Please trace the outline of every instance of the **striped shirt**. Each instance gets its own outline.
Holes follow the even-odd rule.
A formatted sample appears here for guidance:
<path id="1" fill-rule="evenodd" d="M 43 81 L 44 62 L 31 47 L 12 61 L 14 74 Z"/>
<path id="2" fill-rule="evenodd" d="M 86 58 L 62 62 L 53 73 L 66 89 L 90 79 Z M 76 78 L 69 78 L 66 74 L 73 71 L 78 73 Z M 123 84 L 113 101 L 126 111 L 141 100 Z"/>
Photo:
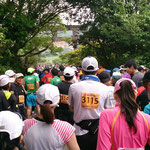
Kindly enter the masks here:
<path id="1" fill-rule="evenodd" d="M 27 149 L 30 150 L 38 150 L 36 149 L 45 150 L 49 149 L 54 150 L 63 150 L 66 143 L 68 143 L 75 130 L 75 128 L 67 122 L 58 120 L 54 120 L 54 123 L 52 124 L 48 124 L 42 121 L 41 121 L 34 119 L 28 119 L 24 121 L 23 136 L 23 140 Z"/>

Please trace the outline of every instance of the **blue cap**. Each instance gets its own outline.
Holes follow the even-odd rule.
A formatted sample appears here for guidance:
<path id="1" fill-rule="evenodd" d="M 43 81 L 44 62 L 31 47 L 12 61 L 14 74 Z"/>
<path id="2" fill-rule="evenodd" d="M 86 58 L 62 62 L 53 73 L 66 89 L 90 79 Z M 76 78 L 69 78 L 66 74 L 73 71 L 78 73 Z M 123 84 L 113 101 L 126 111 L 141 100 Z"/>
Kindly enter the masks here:
<path id="1" fill-rule="evenodd" d="M 120 69 L 119 68 L 115 68 L 114 67 L 113 72 L 120 72 Z"/>

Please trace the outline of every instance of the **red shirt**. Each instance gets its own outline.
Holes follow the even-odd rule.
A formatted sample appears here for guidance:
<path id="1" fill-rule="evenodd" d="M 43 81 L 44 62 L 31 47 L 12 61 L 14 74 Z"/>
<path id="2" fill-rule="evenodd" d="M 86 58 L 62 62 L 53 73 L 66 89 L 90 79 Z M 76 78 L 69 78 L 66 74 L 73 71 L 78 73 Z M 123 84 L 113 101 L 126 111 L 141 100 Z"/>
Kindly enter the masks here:
<path id="1" fill-rule="evenodd" d="M 42 79 L 42 82 L 45 84 L 50 84 L 50 82 L 53 77 L 51 73 L 47 73 L 49 74 L 45 74 Z"/>

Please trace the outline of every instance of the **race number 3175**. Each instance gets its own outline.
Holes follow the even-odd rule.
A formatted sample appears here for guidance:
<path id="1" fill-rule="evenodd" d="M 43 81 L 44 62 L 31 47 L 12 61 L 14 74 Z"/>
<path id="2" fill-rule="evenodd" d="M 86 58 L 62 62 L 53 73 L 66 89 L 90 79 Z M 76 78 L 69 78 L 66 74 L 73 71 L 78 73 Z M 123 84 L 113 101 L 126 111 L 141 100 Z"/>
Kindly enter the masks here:
<path id="1" fill-rule="evenodd" d="M 81 93 L 81 104 L 83 108 L 94 109 L 98 108 L 99 104 L 100 94 L 90 93 Z"/>

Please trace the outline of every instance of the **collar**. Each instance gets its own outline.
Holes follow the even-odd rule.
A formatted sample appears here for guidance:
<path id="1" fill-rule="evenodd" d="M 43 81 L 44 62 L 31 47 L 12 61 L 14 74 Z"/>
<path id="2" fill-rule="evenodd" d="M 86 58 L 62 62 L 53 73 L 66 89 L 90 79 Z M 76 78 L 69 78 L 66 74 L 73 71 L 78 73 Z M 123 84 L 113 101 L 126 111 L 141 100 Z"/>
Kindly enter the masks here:
<path id="1" fill-rule="evenodd" d="M 99 82 L 100 81 L 98 77 L 94 75 L 84 75 L 82 79 L 80 80 L 82 81 L 87 80 L 91 80 Z"/>

